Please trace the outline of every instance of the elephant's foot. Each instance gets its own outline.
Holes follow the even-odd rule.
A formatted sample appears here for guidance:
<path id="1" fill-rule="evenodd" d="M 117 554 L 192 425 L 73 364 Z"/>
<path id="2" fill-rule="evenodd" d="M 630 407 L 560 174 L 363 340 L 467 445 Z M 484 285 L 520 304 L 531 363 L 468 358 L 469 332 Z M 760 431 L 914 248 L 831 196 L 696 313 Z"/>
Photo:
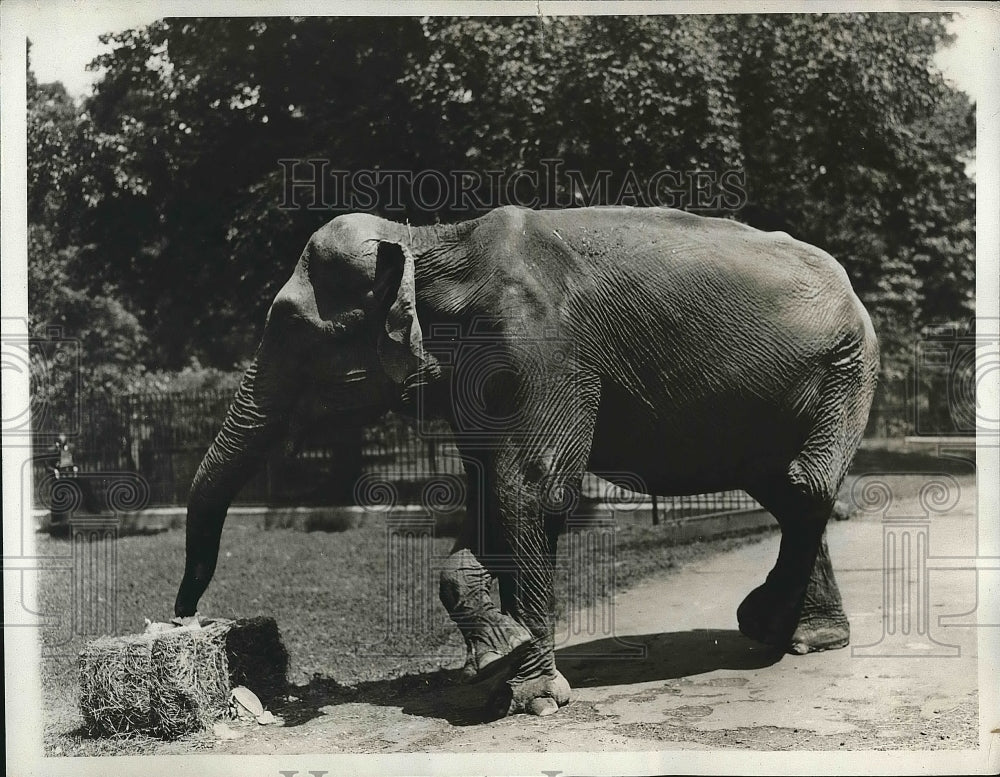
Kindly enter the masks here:
<path id="1" fill-rule="evenodd" d="M 519 713 L 525 713 L 541 716 L 551 715 L 570 702 L 570 685 L 559 671 L 555 670 L 553 674 L 525 680 L 514 679 L 499 683 L 492 693 L 488 707 L 495 717 L 502 717 Z"/>
<path id="2" fill-rule="evenodd" d="M 743 634 L 754 640 L 770 646 L 785 648 L 796 628 L 798 617 L 799 601 L 777 590 L 767 582 L 752 591 L 739 606 L 737 613 L 739 629 Z"/>
<path id="3" fill-rule="evenodd" d="M 819 651 L 840 648 L 848 644 L 850 635 L 849 623 L 838 602 L 822 612 L 811 608 L 809 612 L 802 612 L 802 593 L 780 590 L 775 586 L 765 583 L 752 591 L 744 600 L 738 609 L 737 615 L 740 631 L 751 639 L 799 655 Z"/>
<path id="4" fill-rule="evenodd" d="M 467 647 L 467 659 L 462 671 L 463 678 L 468 682 L 478 682 L 506 670 L 509 674 L 522 661 L 531 641 L 531 632 L 505 613 L 497 617 L 473 630 L 467 631 L 465 635 Z"/>
<path id="5" fill-rule="evenodd" d="M 788 652 L 795 654 L 802 655 L 812 652 L 835 649 L 844 647 L 850 642 L 850 625 L 842 612 L 839 617 L 811 617 L 802 619 L 797 626 L 788 646 Z"/>

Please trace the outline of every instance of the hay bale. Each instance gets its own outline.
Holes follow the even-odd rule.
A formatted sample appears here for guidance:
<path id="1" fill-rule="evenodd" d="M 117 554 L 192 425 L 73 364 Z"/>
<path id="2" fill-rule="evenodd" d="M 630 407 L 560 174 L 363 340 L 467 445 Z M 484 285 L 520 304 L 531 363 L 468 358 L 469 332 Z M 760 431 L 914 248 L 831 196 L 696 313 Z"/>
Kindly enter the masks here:
<path id="1" fill-rule="evenodd" d="M 229 629 L 225 636 L 225 654 L 228 659 L 229 680 L 231 687 L 244 686 L 253 691 L 263 703 L 267 704 L 287 691 L 287 673 L 289 657 L 273 618 L 258 617 L 239 621 L 242 627 Z"/>
<path id="2" fill-rule="evenodd" d="M 208 727 L 227 710 L 231 688 L 243 684 L 263 699 L 271 700 L 286 688 L 288 657 L 273 618 L 206 621 L 201 628 L 181 627 L 153 633 L 103 638 L 90 642 L 80 655 L 80 704 L 86 728 L 94 735 L 107 736 L 131 733 L 143 733 L 169 739 Z"/>

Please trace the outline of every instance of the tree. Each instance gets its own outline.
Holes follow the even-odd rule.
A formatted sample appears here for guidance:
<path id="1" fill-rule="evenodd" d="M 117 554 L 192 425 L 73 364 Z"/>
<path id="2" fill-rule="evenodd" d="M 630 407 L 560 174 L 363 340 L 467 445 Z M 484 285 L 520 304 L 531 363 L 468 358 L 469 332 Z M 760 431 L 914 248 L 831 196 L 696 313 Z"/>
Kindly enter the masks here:
<path id="1" fill-rule="evenodd" d="M 651 178 L 664 168 L 681 173 L 739 168 L 742 154 L 736 141 L 737 117 L 729 85 L 733 65 L 724 57 L 714 32 L 718 22 L 711 17 L 596 17 L 450 19 L 438 16 L 423 22 L 431 54 L 424 62 L 414 62 L 406 79 L 416 111 L 440 142 L 422 143 L 424 166 L 445 169 L 542 170 L 545 160 L 560 159 L 568 171 L 578 171 L 578 182 L 592 183 L 598 175 L 607 176 L 607 191 L 592 204 L 612 203 L 619 192 L 633 190 L 636 204 L 664 204 L 649 194 Z M 558 180 L 564 203 L 572 203 L 568 190 L 571 181 Z M 679 200 L 677 206 L 695 204 Z"/>
<path id="2" fill-rule="evenodd" d="M 331 212 L 279 209 L 284 195 L 278 160 L 322 157 L 345 169 L 407 164 L 398 140 L 407 117 L 399 83 L 407 56 L 420 46 L 420 30 L 415 20 L 269 18 L 265 19 L 171 19 L 106 38 L 115 48 L 93 63 L 106 71 L 87 105 L 101 148 L 114 150 L 96 183 L 89 234 L 143 313 L 143 322 L 154 334 L 155 358 L 164 367 L 179 367 L 193 354 L 211 364 L 228 366 L 252 349 L 266 308 L 310 232 L 331 217 Z"/>
<path id="3" fill-rule="evenodd" d="M 78 388 L 122 390 L 141 373 L 146 337 L 136 317 L 122 302 L 115 287 L 100 270 L 85 286 L 78 281 L 85 272 L 81 258 L 82 248 L 77 244 L 80 210 L 74 194 L 79 191 L 82 166 L 89 157 L 87 139 L 78 109 L 61 83 L 39 84 L 29 66 L 27 73 L 28 203 L 28 277 L 29 331 L 41 341 L 74 340 L 78 344 L 80 360 L 61 365 L 36 358 L 32 365 L 33 393 L 36 400 L 61 403 L 76 401 Z M 45 351 L 44 347 L 34 353 L 40 357 Z"/>

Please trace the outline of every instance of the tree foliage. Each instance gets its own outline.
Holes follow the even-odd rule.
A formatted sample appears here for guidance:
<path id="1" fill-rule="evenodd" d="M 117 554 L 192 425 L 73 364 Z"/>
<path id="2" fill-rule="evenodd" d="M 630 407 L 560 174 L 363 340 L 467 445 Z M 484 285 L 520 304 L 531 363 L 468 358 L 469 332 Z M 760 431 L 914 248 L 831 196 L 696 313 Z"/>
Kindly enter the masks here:
<path id="1" fill-rule="evenodd" d="M 46 401 L 59 398 L 73 402 L 83 382 L 93 389 L 123 390 L 142 373 L 147 336 L 105 267 L 88 267 L 81 257 L 84 251 L 80 244 L 79 225 L 84 215 L 77 199 L 89 164 L 89 142 L 85 121 L 61 84 L 38 84 L 29 67 L 27 83 L 27 129 L 29 153 L 27 183 L 28 227 L 27 231 L 29 328 L 33 335 L 57 348 L 59 341 L 74 340 L 73 352 L 79 355 L 63 369 L 56 369 L 44 359 L 32 362 L 33 392 L 37 400 Z"/>
<path id="2" fill-rule="evenodd" d="M 411 20 L 343 19 L 210 19 L 168 20 L 109 37 L 114 49 L 93 63 L 105 72 L 87 106 L 102 149 L 117 149 L 117 163 L 106 166 L 94 190 L 90 237 L 102 252 L 102 262 L 119 273 L 125 290 L 142 308 L 147 325 L 156 329 L 157 358 L 166 366 L 179 366 L 194 351 L 212 364 L 228 365 L 252 348 L 262 313 L 309 233 L 331 214 L 278 209 L 282 194 L 279 159 L 325 157 L 350 170 L 392 162 L 398 147 L 395 118 L 406 101 L 400 85 L 406 55 L 421 41 L 417 24 Z"/>
<path id="3" fill-rule="evenodd" d="M 644 175 L 663 167 L 718 169 L 740 166 L 740 150 L 736 139 L 737 117 L 728 87 L 733 69 L 713 34 L 719 22 L 713 17 L 609 17 L 430 19 L 424 25 L 432 53 L 422 67 L 414 67 L 407 79 L 416 103 L 429 114 L 439 113 L 439 134 L 450 142 L 439 149 L 441 163 L 457 166 L 469 160 L 487 167 L 532 166 L 549 157 L 565 160 L 567 167 L 589 171 L 604 169 L 620 174 L 631 168 Z"/>
<path id="4" fill-rule="evenodd" d="M 968 318 L 974 306 L 974 186 L 964 169 L 975 148 L 974 107 L 933 68 L 934 53 L 948 42 L 944 14 L 909 14 L 448 18 L 256 18 L 168 19 L 110 36 L 111 49 L 93 64 L 103 72 L 93 95 L 75 107 L 58 85 L 29 85 L 30 208 L 36 246 L 31 257 L 37 271 L 95 299 L 120 299 L 119 324 L 133 311 L 136 342 L 147 332 L 150 346 L 131 356 L 153 369 L 176 369 L 192 361 L 226 370 L 252 350 L 265 310 L 311 231 L 336 213 L 328 209 L 281 208 L 286 191 L 279 159 L 328 158 L 330 169 L 537 170 L 554 158 L 589 182 L 606 170 L 611 201 L 630 186 L 643 193 L 659 171 L 739 171 L 745 182 L 744 201 L 709 206 L 709 212 L 786 230 L 840 258 L 877 322 L 889 377 L 904 373 L 910 345 L 923 326 Z M 476 215 L 465 205 L 425 211 L 404 191 L 405 212 L 387 214 L 416 224 Z M 38 302 L 38 315 L 49 316 L 70 300 Z M 574 180 L 554 183 L 570 206 Z M 383 199 L 371 209 L 385 215 Z"/>

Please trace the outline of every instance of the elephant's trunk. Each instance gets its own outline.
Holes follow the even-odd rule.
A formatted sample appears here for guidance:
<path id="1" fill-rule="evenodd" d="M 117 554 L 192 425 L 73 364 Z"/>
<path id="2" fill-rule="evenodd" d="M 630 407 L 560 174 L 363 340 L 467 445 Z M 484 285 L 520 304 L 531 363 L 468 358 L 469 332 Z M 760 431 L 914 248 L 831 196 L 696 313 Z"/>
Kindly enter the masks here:
<path id="1" fill-rule="evenodd" d="M 274 444 L 285 432 L 293 399 L 290 390 L 281 386 L 275 376 L 277 370 L 264 368 L 265 361 L 259 352 L 244 375 L 220 431 L 202 460 L 193 481 L 188 501 L 186 528 L 186 555 L 185 570 L 175 603 L 175 616 L 186 617 L 195 614 L 198 602 L 213 576 L 217 560 L 222 529 L 229 506 L 240 489 L 257 470 Z"/>

